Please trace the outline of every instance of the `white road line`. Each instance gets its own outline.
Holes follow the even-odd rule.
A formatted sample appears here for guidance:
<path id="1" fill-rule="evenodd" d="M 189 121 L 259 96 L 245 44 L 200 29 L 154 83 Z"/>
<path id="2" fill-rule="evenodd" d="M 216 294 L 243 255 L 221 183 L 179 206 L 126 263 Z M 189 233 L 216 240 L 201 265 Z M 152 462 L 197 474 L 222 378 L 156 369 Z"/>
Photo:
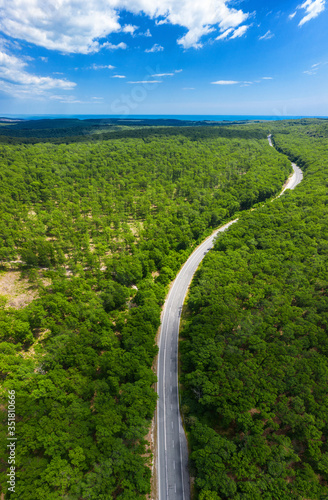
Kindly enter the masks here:
<path id="1" fill-rule="evenodd" d="M 177 360 L 172 357 L 173 349 L 172 341 L 177 341 L 177 353 L 179 345 L 179 331 L 181 312 L 181 303 L 183 304 L 188 290 L 194 274 L 208 250 L 212 248 L 219 233 L 226 231 L 232 224 L 238 221 L 238 218 L 227 223 L 215 231 L 200 245 L 196 248 L 182 267 L 176 277 L 173 283 L 168 296 L 165 301 L 162 325 L 167 322 L 165 329 L 160 331 L 160 339 L 159 344 L 162 351 L 163 365 L 163 404 L 164 438 L 166 486 L 167 499 L 161 499 L 161 491 L 159 487 L 160 500 L 168 500 L 169 497 L 168 472 L 167 436 L 166 421 L 166 364 L 167 342 L 171 342 L 171 362 L 175 365 Z M 185 500 L 184 477 L 183 479 L 184 470 L 182 458 L 182 441 L 183 431 L 179 407 L 179 391 L 178 370 L 177 372 L 177 402 L 179 431 L 178 438 L 178 443 L 180 447 L 180 456 L 183 500 Z M 280 194 L 279 197 L 284 193 L 286 189 L 293 189 L 302 180 L 303 176 L 302 172 L 296 165 L 292 164 L 294 171 L 287 184 Z M 169 332 L 169 323 L 172 313 L 178 316 L 177 326 L 173 321 L 174 330 Z M 160 451 L 158 445 L 158 464 L 160 464 Z M 158 376 L 161 363 L 158 355 Z M 273 147 L 270 134 L 268 137 L 269 144 Z M 158 442 L 160 442 L 160 431 L 158 426 Z M 184 290 L 186 281 L 188 280 L 187 290 Z M 160 469 L 158 473 L 160 487 Z M 181 296 L 185 291 L 182 303 Z M 169 390 L 172 394 L 172 383 Z M 172 430 L 174 425 L 173 421 L 171 421 Z M 172 379 L 172 370 L 170 370 L 170 376 Z M 183 276 L 182 280 L 179 279 L 181 274 Z M 172 439 L 172 445 L 174 449 L 174 442 Z M 171 404 L 171 412 L 174 406 Z M 173 466 L 175 470 L 175 460 Z"/>
<path id="2" fill-rule="evenodd" d="M 165 375 L 166 353 L 166 348 L 167 334 L 168 324 L 169 322 L 167 321 L 166 333 L 164 337 L 164 362 L 163 373 L 163 396 L 164 412 L 163 410 L 164 418 L 164 440 L 165 460 L 166 476 L 166 480 L 167 498 L 169 498 L 168 496 L 169 492 L 168 487 L 168 475 L 167 456 L 167 452 L 166 423 L 165 402 L 166 401 L 165 394 L 166 385 L 165 384 Z M 169 317 L 171 310 L 171 306 L 168 311 L 168 317 Z M 171 386 L 171 390 L 172 392 L 172 388 Z"/>

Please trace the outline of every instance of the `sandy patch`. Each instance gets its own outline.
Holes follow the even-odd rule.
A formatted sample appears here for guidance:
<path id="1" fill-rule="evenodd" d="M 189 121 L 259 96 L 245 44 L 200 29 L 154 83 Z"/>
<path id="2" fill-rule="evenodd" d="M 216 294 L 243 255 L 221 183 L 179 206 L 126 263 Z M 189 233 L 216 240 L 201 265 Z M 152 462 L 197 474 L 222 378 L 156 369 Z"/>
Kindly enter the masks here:
<path id="1" fill-rule="evenodd" d="M 21 273 L 18 271 L 8 271 L 0 274 L 0 295 L 1 295 L 7 298 L 6 308 L 11 307 L 17 309 L 25 307 L 31 302 L 38 296 L 37 291 L 31 287 L 31 285 L 27 279 L 21 279 Z"/>

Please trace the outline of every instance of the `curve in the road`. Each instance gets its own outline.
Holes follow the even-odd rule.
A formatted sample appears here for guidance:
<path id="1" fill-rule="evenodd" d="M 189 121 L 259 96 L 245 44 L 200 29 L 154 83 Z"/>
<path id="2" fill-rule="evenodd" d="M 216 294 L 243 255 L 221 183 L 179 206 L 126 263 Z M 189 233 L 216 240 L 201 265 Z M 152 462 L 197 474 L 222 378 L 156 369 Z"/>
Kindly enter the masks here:
<path id="1" fill-rule="evenodd" d="M 164 305 L 159 340 L 159 349 L 157 371 L 158 380 L 157 391 L 159 396 L 157 410 L 157 472 L 159 500 L 190 500 L 190 490 L 188 466 L 188 451 L 186 438 L 182 424 L 179 406 L 178 375 L 178 348 L 180 317 L 186 293 L 194 275 L 205 255 L 214 245 L 217 235 L 225 230 L 239 219 L 234 219 L 218 229 L 199 246 L 194 251 L 183 266 L 174 281 L 168 294 Z M 286 189 L 294 189 L 301 181 L 303 177 L 302 171 L 293 163 L 293 172 L 279 196 L 283 194 Z M 270 134 L 268 138 L 269 144 L 273 147 Z"/>

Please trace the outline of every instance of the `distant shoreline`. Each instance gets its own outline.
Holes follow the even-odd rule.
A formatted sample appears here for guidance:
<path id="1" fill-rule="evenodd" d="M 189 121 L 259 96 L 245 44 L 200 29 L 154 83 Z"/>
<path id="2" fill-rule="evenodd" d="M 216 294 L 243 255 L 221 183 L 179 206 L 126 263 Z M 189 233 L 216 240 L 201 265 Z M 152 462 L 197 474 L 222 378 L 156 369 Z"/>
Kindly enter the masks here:
<path id="1" fill-rule="evenodd" d="M 117 115 L 97 115 L 91 114 L 87 115 L 81 114 L 77 115 L 51 114 L 29 115 L 25 114 L 8 114 L 0 118 L 0 122 L 11 122 L 23 120 L 65 119 L 70 119 L 87 120 L 94 119 L 98 120 L 109 119 L 126 121 L 149 120 L 168 120 L 206 122 L 215 123 L 213 122 L 248 121 L 275 121 L 299 119 L 328 119 L 328 116 L 308 116 L 304 115 L 298 116 L 287 116 L 265 115 L 129 115 L 125 116 Z"/>

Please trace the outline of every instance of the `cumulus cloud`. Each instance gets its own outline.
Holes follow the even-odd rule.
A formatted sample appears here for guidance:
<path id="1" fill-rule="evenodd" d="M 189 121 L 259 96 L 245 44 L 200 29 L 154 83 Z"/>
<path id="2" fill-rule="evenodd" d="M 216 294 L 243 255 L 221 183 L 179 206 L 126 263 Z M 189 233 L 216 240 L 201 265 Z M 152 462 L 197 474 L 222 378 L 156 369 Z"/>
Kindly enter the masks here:
<path id="1" fill-rule="evenodd" d="M 151 53 L 160 52 L 164 50 L 164 47 L 158 44 L 154 44 L 152 48 L 148 49 L 145 50 L 146 53 Z"/>
<path id="2" fill-rule="evenodd" d="M 185 49 L 192 47 L 199 48 L 201 44 L 200 39 L 217 27 L 222 31 L 240 26 L 250 15 L 237 8 L 228 7 L 229 0 L 204 0 L 200 1 L 190 0 L 177 1 L 173 0 L 90 0 L 78 3 L 74 0 L 4 0 L 0 0 L 1 17 L 0 22 L 0 30 L 8 36 L 41 46 L 51 50 L 56 50 L 66 53 L 80 53 L 85 54 L 98 52 L 104 45 L 101 41 L 113 33 L 128 33 L 133 34 L 135 29 L 133 25 L 120 25 L 120 12 L 126 11 L 136 15 L 143 14 L 156 21 L 158 25 L 167 23 L 183 27 L 188 31 L 177 42 Z"/>
<path id="3" fill-rule="evenodd" d="M 269 29 L 264 35 L 259 37 L 259 40 L 268 40 L 274 37 L 274 35 Z"/>
<path id="4" fill-rule="evenodd" d="M 56 50 L 68 53 L 80 53 L 84 54 L 96 52 L 102 47 L 98 39 L 106 37 L 109 33 L 118 32 L 121 28 L 118 18 L 118 13 L 108 4 L 107 9 L 102 0 L 90 0 L 79 5 L 73 0 L 23 0 L 10 0 L 0 0 L 1 17 L 0 22 L 0 30 L 10 37 L 22 39 L 33 44 L 52 50 Z"/>
<path id="5" fill-rule="evenodd" d="M 138 26 L 132 25 L 125 25 L 122 29 L 122 30 L 124 33 L 128 33 L 132 35 L 134 34 L 134 33 L 138 28 Z"/>
<path id="6" fill-rule="evenodd" d="M 120 75 L 116 74 L 118 75 L 113 75 L 112 78 L 114 78 L 123 79 L 127 77 L 123 75 Z"/>
<path id="7" fill-rule="evenodd" d="M 76 83 L 62 79 L 54 78 L 47 76 L 38 76 L 30 73 L 26 70 L 27 64 L 24 60 L 9 54 L 3 51 L 0 51 L 0 89 L 15 96 L 21 97 L 29 94 L 42 95 L 46 90 L 56 89 L 69 90 L 75 87 Z"/>
<path id="8" fill-rule="evenodd" d="M 127 45 L 123 42 L 122 42 L 116 45 L 109 42 L 106 42 L 101 45 L 101 48 L 105 48 L 111 50 L 123 49 L 124 51 L 127 47 Z"/>
<path id="9" fill-rule="evenodd" d="M 305 9 L 306 13 L 306 14 L 301 20 L 299 23 L 299 26 L 302 26 L 307 22 L 316 17 L 322 12 L 325 10 L 325 0 L 307 0 L 297 8 L 301 9 Z"/>

